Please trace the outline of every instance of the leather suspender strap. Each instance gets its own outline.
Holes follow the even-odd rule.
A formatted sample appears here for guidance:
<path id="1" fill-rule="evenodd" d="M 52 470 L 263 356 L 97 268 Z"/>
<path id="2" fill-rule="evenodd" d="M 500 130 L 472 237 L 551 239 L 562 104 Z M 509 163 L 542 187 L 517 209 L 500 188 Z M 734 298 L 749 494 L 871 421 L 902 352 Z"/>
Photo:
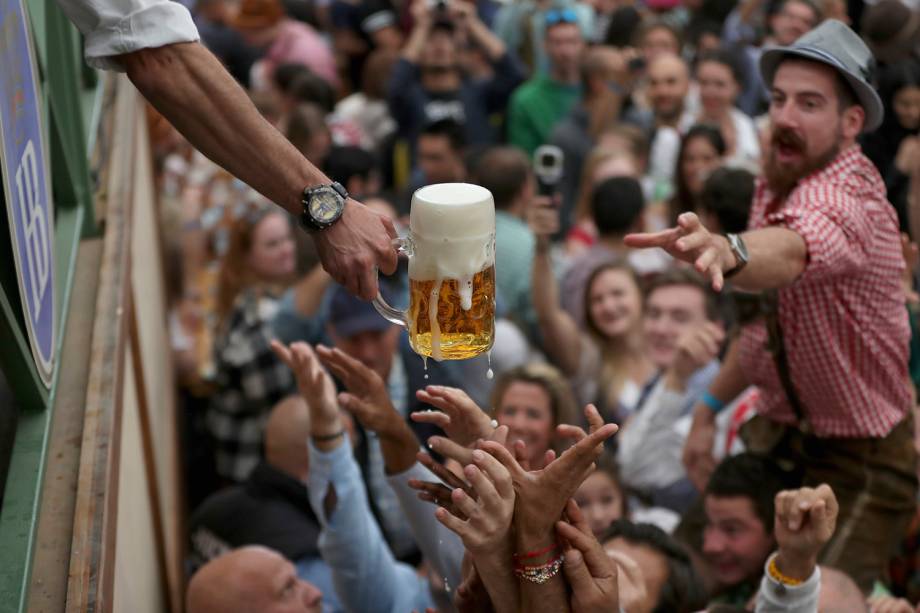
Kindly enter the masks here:
<path id="1" fill-rule="evenodd" d="M 794 412 L 798 421 L 800 430 L 807 433 L 810 429 L 803 406 L 795 390 L 791 376 L 786 349 L 779 320 L 779 298 L 776 289 L 763 292 L 765 323 L 768 335 L 767 349 L 773 357 L 778 375 L 790 406 Z"/>

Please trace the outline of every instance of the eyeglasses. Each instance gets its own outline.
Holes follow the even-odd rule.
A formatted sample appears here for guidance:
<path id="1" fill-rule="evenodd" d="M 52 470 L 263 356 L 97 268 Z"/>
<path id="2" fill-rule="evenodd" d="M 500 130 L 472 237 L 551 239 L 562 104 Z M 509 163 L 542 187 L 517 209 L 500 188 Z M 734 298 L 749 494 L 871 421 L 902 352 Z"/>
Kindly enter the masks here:
<path id="1" fill-rule="evenodd" d="M 569 8 L 565 8 L 563 9 L 554 9 L 548 10 L 545 14 L 545 24 L 547 27 L 562 23 L 577 23 L 578 20 L 575 11 Z"/>

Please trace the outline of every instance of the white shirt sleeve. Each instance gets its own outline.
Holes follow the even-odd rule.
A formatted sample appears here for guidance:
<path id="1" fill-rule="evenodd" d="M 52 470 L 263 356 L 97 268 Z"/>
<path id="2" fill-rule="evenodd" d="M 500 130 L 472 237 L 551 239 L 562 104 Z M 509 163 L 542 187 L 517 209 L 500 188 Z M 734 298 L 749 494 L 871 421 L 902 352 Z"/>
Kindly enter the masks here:
<path id="1" fill-rule="evenodd" d="M 820 567 L 816 566 L 815 570 L 809 578 L 801 584 L 793 587 L 785 585 L 773 579 L 767 570 L 776 553 L 768 558 L 755 605 L 755 613 L 817 613 L 821 582 L 821 576 Z"/>
<path id="2" fill-rule="evenodd" d="M 198 31 L 187 8 L 177 2 L 166 0 L 57 0 L 59 6 L 85 37 L 85 58 L 88 64 L 95 68 L 122 71 L 122 67 L 111 57 L 147 48 L 154 48 L 176 43 L 199 41 Z"/>

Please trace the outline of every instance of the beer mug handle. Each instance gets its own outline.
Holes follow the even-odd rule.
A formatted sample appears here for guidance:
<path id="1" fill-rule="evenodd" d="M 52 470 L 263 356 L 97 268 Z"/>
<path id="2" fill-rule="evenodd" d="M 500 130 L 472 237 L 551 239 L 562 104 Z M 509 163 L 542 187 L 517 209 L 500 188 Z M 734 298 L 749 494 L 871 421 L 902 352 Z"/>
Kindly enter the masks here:
<path id="1" fill-rule="evenodd" d="M 386 302 L 378 290 L 377 296 L 373 299 L 372 304 L 381 316 L 389 322 L 408 328 L 408 320 L 406 312 L 396 309 Z M 392 241 L 392 244 L 399 253 L 404 253 L 411 257 L 412 255 L 412 244 L 410 238 L 397 238 Z"/>

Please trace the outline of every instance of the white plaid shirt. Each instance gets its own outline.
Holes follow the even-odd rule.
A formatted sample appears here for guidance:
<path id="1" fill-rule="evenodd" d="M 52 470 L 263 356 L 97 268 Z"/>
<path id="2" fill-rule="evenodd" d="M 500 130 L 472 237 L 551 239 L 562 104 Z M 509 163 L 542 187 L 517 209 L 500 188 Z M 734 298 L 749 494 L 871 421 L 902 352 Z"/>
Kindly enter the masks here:
<path id="1" fill-rule="evenodd" d="M 910 332 L 900 280 L 904 266 L 895 211 L 885 198 L 885 186 L 877 170 L 856 145 L 840 153 L 831 163 L 802 180 L 784 202 L 778 202 L 761 179 L 757 184 L 749 225 L 751 229 L 773 226 L 785 227 L 801 235 L 807 245 L 807 265 L 802 275 L 791 285 L 779 290 L 779 318 L 793 384 L 814 434 L 824 437 L 883 437 L 904 418 L 912 405 L 907 368 Z M 762 389 L 757 411 L 779 422 L 795 423 L 795 416 L 780 382 L 772 356 L 766 349 L 767 333 L 763 321 L 748 325 L 742 333 L 740 360 L 749 382 Z"/>

